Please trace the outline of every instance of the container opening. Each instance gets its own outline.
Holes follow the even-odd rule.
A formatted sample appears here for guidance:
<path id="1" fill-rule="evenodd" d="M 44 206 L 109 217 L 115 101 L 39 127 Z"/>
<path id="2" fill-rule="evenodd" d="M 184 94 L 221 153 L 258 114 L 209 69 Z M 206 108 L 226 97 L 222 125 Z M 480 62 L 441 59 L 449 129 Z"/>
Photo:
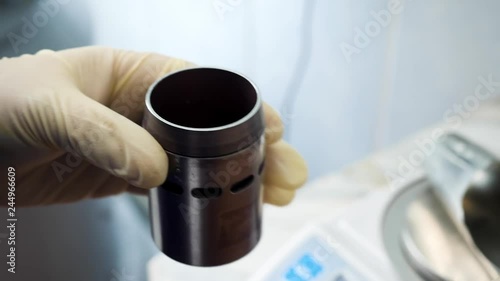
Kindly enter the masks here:
<path id="1" fill-rule="evenodd" d="M 180 126 L 195 128 L 209 128 L 223 126 L 236 122 L 246 116 L 256 105 L 258 99 L 256 90 L 252 83 L 245 78 L 235 73 L 221 69 L 203 68 L 196 68 L 182 71 L 166 77 L 156 84 L 149 97 L 152 109 L 161 117 L 167 121 Z"/>

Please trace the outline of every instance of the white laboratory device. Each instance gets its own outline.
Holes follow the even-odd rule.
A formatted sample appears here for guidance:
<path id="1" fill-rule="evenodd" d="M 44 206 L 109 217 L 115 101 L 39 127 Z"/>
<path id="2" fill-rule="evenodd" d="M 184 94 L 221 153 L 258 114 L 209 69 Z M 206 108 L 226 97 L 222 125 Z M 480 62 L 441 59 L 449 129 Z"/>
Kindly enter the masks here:
<path id="1" fill-rule="evenodd" d="M 470 210 L 465 202 L 473 201 L 469 195 L 475 187 L 469 184 L 478 173 L 484 173 L 490 167 L 497 165 L 496 157 L 469 140 L 458 135 L 452 134 L 444 137 L 442 141 L 437 145 L 435 153 L 427 160 L 426 171 L 419 174 L 403 185 L 382 191 L 373 192 L 349 206 L 341 213 L 332 218 L 325 218 L 309 225 L 288 241 L 284 247 L 268 260 L 265 264 L 250 280 L 255 281 L 369 281 L 373 280 L 394 281 L 448 280 L 467 281 L 483 281 L 499 280 L 498 267 L 500 263 L 500 216 L 484 216 L 477 219 L 472 223 L 466 217 Z M 490 186 L 484 185 L 478 190 L 498 190 L 491 182 Z"/>

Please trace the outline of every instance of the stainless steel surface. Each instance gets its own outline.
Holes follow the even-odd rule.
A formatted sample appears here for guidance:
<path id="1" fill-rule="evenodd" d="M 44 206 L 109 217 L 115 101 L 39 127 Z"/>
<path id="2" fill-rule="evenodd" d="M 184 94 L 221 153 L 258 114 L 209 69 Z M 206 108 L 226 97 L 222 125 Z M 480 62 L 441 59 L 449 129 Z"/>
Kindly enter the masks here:
<path id="1" fill-rule="evenodd" d="M 438 193 L 447 206 L 453 217 L 461 221 L 464 221 L 464 195 L 470 192 L 475 195 L 486 194 L 494 195 L 492 187 L 487 185 L 486 181 L 497 162 L 495 158 L 491 154 L 462 136 L 455 134 L 450 134 L 443 137 L 441 141 L 437 143 L 435 151 L 424 163 L 426 172 L 428 173 L 430 179 L 434 184 Z M 495 198 L 486 196 L 481 199 L 487 201 Z M 477 183 L 471 185 L 473 181 Z M 491 202 L 487 205 L 492 205 Z"/>
<path id="2" fill-rule="evenodd" d="M 442 141 L 437 145 L 436 153 L 429 158 L 426 164 L 429 177 L 435 186 L 441 201 L 445 204 L 447 210 L 466 238 L 472 239 L 471 243 L 475 243 L 488 259 L 496 266 L 500 266 L 500 163 L 493 154 L 463 136 L 455 134 L 444 136 Z"/>
<path id="3" fill-rule="evenodd" d="M 243 76 L 226 70 L 207 68 L 194 68 L 173 73 L 161 79 L 150 88 L 146 98 L 147 107 L 143 125 L 161 144 L 169 156 L 169 166 L 168 177 L 164 184 L 150 192 L 150 209 L 154 239 L 159 248 L 170 258 L 186 264 L 200 266 L 213 266 L 225 264 L 241 258 L 255 247 L 261 236 L 262 202 L 261 180 L 264 162 L 264 126 L 262 106 L 259 94 L 253 84 Z"/>
<path id="4" fill-rule="evenodd" d="M 430 189 L 421 194 L 423 195 L 410 204 L 407 211 L 407 226 L 402 232 L 402 247 L 409 261 L 418 272 L 427 280 L 443 280 L 466 281 L 472 280 L 481 281 L 481 280 L 488 281 L 497 275 L 491 270 L 491 266 L 480 253 L 477 249 L 462 233 L 463 233 L 456 225 L 439 199 L 434 193 L 433 189 Z"/>
<path id="5" fill-rule="evenodd" d="M 413 183 L 399 193 L 388 207 L 384 221 L 383 229 L 385 246 L 393 264 L 403 280 L 408 281 L 427 280 L 431 281 L 438 280 L 495 280 L 499 278 L 498 273 L 492 265 L 463 233 L 451 216 L 449 212 L 434 191 L 434 188 L 427 179 L 423 178 Z"/>

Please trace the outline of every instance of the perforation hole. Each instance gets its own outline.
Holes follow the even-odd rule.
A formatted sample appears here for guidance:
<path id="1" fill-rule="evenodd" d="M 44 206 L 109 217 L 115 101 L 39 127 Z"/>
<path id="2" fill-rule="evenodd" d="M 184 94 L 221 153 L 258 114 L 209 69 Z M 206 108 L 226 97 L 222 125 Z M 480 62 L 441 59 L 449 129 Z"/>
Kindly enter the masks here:
<path id="1" fill-rule="evenodd" d="M 183 189 L 181 185 L 175 183 L 167 180 L 167 181 L 160 186 L 169 192 L 179 195 L 180 195 L 183 193 Z"/>
<path id="2" fill-rule="evenodd" d="M 254 177 L 255 176 L 251 175 L 236 183 L 231 187 L 231 191 L 232 193 L 236 193 L 240 192 L 250 186 L 254 179 Z"/>
<path id="3" fill-rule="evenodd" d="M 259 176 L 260 175 L 263 173 L 265 166 L 265 160 L 263 160 L 259 167 L 258 172 Z"/>
<path id="4" fill-rule="evenodd" d="M 214 187 L 208 187 L 206 188 L 195 188 L 191 190 L 191 195 L 196 198 L 201 199 L 207 199 L 216 198 L 222 195 L 222 188 Z"/>

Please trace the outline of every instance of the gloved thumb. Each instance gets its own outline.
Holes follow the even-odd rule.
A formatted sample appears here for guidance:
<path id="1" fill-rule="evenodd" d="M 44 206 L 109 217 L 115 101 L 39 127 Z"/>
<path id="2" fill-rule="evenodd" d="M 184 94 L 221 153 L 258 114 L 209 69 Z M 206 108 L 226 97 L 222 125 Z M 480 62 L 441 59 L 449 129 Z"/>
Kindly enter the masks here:
<path id="1" fill-rule="evenodd" d="M 81 114 L 70 116 L 70 122 L 66 122 L 67 126 L 66 130 L 70 132 L 68 142 L 71 148 L 90 162 L 116 176 L 124 179 L 131 184 L 138 187 L 147 188 L 158 186 L 165 180 L 168 168 L 167 156 L 162 148 L 150 134 L 134 122 L 103 105 L 81 94 L 79 95 L 80 103 L 76 105 L 72 100 L 70 106 L 76 106 L 80 108 L 74 111 L 81 111 Z"/>
<path id="2" fill-rule="evenodd" d="M 151 135 L 139 126 L 144 110 L 144 97 L 149 86 L 156 80 L 167 73 L 192 66 L 189 62 L 152 53 L 143 53 L 99 47 L 86 47 L 55 52 L 51 51 L 42 51 L 34 56 L 22 57 L 5 61 L 3 66 L 7 68 L 12 67 L 29 70 L 35 65 L 44 71 L 24 71 L 25 75 L 22 80 L 5 72 L 5 80 L 12 93 L 8 99 L 17 99 L 11 102 L 6 100 L 5 105 L 11 104 L 16 106 L 0 113 L 0 117 L 7 114 L 7 126 L 4 131 L 14 138 L 35 147 L 58 148 L 75 153 L 94 165 L 116 176 L 124 179 L 134 186 L 148 188 L 160 185 L 166 178 L 168 161 L 164 151 Z M 24 81 L 31 81 L 27 85 Z"/>
<path id="3" fill-rule="evenodd" d="M 12 128 L 20 138 L 31 143 L 36 146 L 55 147 L 68 151 L 83 158 L 92 164 L 107 171 L 111 174 L 124 179 L 131 184 L 138 187 L 148 188 L 160 185 L 165 179 L 168 167 L 167 157 L 162 148 L 150 134 L 138 125 L 125 117 L 85 95 L 75 88 L 66 88 L 53 92 L 41 93 L 35 98 L 26 99 L 19 111 L 11 118 L 19 118 L 18 122 L 10 122 L 14 124 L 23 124 Z"/>
<path id="4" fill-rule="evenodd" d="M 77 135 L 92 132 L 97 141 L 89 145 L 87 151 L 78 150 L 91 162 L 117 176 L 125 179 L 131 184 L 139 187 L 148 188 L 160 185 L 165 180 L 167 171 L 167 156 L 159 144 L 143 129 L 139 125 L 142 119 L 144 108 L 144 97 L 150 85 L 156 80 L 167 73 L 193 66 L 190 62 L 153 53 L 145 53 L 99 47 L 86 47 L 88 48 L 70 49 L 57 53 L 62 60 L 72 67 L 78 81 L 82 81 L 77 88 L 82 92 L 78 95 L 89 111 L 78 115 L 89 116 L 89 124 L 95 123 L 95 129 L 87 129 L 83 127 L 75 132 L 75 139 L 86 140 Z"/>

